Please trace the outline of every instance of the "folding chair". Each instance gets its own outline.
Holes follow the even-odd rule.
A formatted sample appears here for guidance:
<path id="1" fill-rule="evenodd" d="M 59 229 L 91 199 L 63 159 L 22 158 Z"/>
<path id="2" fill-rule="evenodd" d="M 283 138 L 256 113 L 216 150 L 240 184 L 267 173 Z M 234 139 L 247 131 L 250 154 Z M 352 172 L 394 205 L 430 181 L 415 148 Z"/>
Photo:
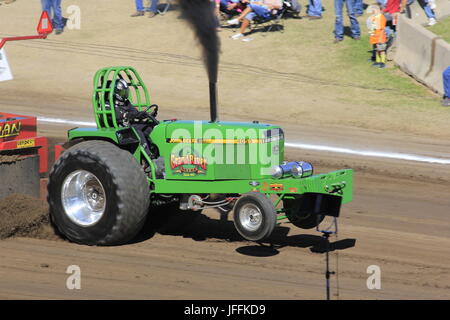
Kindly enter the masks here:
<path id="1" fill-rule="evenodd" d="M 172 0 L 166 0 L 166 2 L 163 9 L 161 10 L 159 9 L 157 10 L 160 15 L 164 15 L 169 9 L 172 3 Z"/>
<path id="2" fill-rule="evenodd" d="M 288 9 L 290 5 L 287 1 L 283 1 L 283 6 L 274 13 L 269 16 L 268 18 L 264 18 L 259 16 L 257 16 L 253 19 L 252 24 L 257 26 L 260 28 L 265 29 L 264 33 L 269 32 L 270 32 L 276 27 L 278 28 L 280 32 L 284 32 L 284 22 L 282 18 Z"/>

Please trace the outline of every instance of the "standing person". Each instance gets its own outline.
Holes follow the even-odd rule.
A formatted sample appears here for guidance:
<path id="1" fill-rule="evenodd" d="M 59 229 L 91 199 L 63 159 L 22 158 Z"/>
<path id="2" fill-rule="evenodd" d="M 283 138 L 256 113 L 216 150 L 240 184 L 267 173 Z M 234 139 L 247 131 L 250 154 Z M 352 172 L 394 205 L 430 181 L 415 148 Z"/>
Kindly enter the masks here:
<path id="1" fill-rule="evenodd" d="M 42 10 L 47 12 L 49 14 L 49 18 L 51 19 L 55 32 L 56 35 L 63 33 L 64 25 L 62 14 L 61 5 L 61 0 L 41 0 L 42 8 Z"/>
<path id="2" fill-rule="evenodd" d="M 381 68 L 385 68 L 386 60 L 386 44 L 387 40 L 385 31 L 386 23 L 386 19 L 382 13 L 380 7 L 376 5 L 372 5 L 368 10 L 368 13 L 371 14 L 367 21 L 367 25 L 369 30 L 370 36 L 370 44 L 372 45 L 375 57 L 375 63 L 373 63 L 373 66 Z"/>
<path id="3" fill-rule="evenodd" d="M 155 17 L 157 14 L 158 13 L 157 8 L 159 1 L 160 0 L 150 0 L 151 4 L 152 5 L 148 8 L 144 8 L 143 1 L 144 0 L 135 0 L 136 12 L 131 15 L 131 17 L 145 16 L 145 11 L 149 11 L 148 17 L 151 18 Z"/>
<path id="4" fill-rule="evenodd" d="M 436 7 L 434 0 L 418 0 L 419 4 L 423 9 L 429 21 L 428 24 L 428 26 L 432 26 L 437 23 L 436 16 L 434 10 Z"/>
<path id="5" fill-rule="evenodd" d="M 364 13 L 364 7 L 363 0 L 355 0 L 354 3 L 354 7 L 355 15 L 358 17 L 363 15 Z"/>
<path id="6" fill-rule="evenodd" d="M 444 70 L 443 75 L 443 80 L 444 92 L 444 96 L 442 101 L 442 105 L 448 107 L 450 107 L 450 66 L 449 66 Z"/>
<path id="7" fill-rule="evenodd" d="M 388 24 L 388 25 L 391 24 L 395 32 L 395 29 L 397 22 L 398 15 L 405 10 L 407 2 L 407 0 L 387 0 L 385 7 L 383 11 Z"/>
<path id="8" fill-rule="evenodd" d="M 311 20 L 317 19 L 321 19 L 322 17 L 322 4 L 321 0 L 309 0 L 309 4 L 307 12 L 307 17 Z"/>
<path id="9" fill-rule="evenodd" d="M 347 13 L 349 17 L 351 25 L 350 27 L 351 29 L 352 38 L 356 40 L 360 40 L 360 27 L 357 19 L 355 13 L 353 5 L 355 0 L 334 0 L 334 6 L 336 18 L 335 23 L 335 31 L 334 29 L 335 38 L 334 42 L 337 43 L 343 40 L 344 35 L 343 16 L 343 7 L 345 3 L 347 9 Z"/>

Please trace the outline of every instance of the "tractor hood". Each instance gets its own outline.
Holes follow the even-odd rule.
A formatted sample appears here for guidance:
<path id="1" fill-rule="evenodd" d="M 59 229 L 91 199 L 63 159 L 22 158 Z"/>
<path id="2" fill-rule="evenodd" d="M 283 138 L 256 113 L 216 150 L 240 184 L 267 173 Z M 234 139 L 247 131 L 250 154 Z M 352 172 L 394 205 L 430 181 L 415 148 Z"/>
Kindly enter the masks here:
<path id="1" fill-rule="evenodd" d="M 156 143 L 165 162 L 166 179 L 220 180 L 227 179 L 260 179 L 267 176 L 270 168 L 281 163 L 284 157 L 284 135 L 282 129 L 275 125 L 256 123 L 232 122 L 184 121 L 164 121 L 155 127 L 150 136 L 152 141 Z"/>
<path id="2" fill-rule="evenodd" d="M 214 142 L 232 142 L 231 140 L 237 140 L 245 141 L 242 139 L 279 139 L 284 140 L 284 135 L 282 129 L 279 127 L 274 125 L 258 123 L 236 122 L 219 122 L 199 121 L 179 120 L 177 121 L 164 122 L 165 126 L 165 135 L 166 139 L 179 139 L 183 138 L 193 139 L 193 142 L 200 142 L 200 139 L 211 142 L 211 138 Z"/>

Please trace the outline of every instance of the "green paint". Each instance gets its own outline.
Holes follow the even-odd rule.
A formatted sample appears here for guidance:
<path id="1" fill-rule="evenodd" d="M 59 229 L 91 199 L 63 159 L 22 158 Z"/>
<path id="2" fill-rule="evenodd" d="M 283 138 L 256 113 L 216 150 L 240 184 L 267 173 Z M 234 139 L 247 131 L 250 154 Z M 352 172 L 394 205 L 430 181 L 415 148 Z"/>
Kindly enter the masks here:
<path id="1" fill-rule="evenodd" d="M 139 142 L 139 137 L 131 130 L 119 126 L 116 120 L 113 105 L 113 89 L 115 81 L 119 76 L 127 80 L 131 87 L 130 101 L 140 110 L 150 105 L 148 91 L 137 72 L 132 67 L 111 67 L 99 70 L 94 77 L 94 90 L 92 98 L 93 107 L 97 128 L 76 128 L 68 131 L 69 140 L 80 138 L 106 140 L 116 144 L 120 147 L 131 151 L 136 160 L 140 163 L 144 160 L 149 164 L 151 170 L 148 179 L 150 185 L 149 192 L 157 194 L 207 194 L 211 193 L 230 194 L 242 194 L 250 191 L 279 195 L 274 205 L 278 206 L 284 198 L 288 198 L 298 194 L 311 193 L 334 195 L 342 198 L 342 204 L 352 201 L 353 171 L 349 169 L 341 170 L 300 179 L 289 177 L 281 179 L 273 179 L 267 170 L 272 166 L 281 164 L 284 158 L 284 134 L 280 127 L 268 124 L 255 123 L 191 121 L 182 120 L 170 121 L 163 121 L 154 128 L 150 135 L 150 139 L 157 147 L 165 162 L 165 179 L 155 179 L 156 167 L 139 144 L 124 146 L 119 138 L 120 134 L 128 130 L 130 136 Z M 279 213 L 284 212 L 281 206 Z M 260 157 L 263 153 L 267 157 Z M 280 215 L 280 219 L 286 218 Z"/>

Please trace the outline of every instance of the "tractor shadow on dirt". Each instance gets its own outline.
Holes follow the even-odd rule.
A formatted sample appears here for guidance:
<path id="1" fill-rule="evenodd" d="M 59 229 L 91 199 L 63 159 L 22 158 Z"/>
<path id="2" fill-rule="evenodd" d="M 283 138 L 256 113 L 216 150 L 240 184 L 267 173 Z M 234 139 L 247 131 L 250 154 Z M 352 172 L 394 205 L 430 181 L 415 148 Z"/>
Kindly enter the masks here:
<path id="1" fill-rule="evenodd" d="M 199 212 L 166 212 L 150 215 L 141 231 L 132 243 L 142 242 L 152 238 L 156 234 L 171 236 L 180 236 L 198 241 L 212 241 L 239 242 L 248 244 L 236 249 L 238 253 L 245 255 L 259 257 L 268 257 L 278 254 L 280 249 L 287 247 L 310 248 L 311 251 L 317 253 L 326 253 L 326 241 L 322 236 L 318 235 L 304 234 L 288 236 L 290 228 L 283 226 L 277 226 L 270 237 L 261 243 L 256 243 L 245 240 L 236 230 L 232 221 L 221 219 L 213 219 Z M 346 249 L 355 246 L 356 239 L 344 239 L 330 243 L 330 251 Z"/>

